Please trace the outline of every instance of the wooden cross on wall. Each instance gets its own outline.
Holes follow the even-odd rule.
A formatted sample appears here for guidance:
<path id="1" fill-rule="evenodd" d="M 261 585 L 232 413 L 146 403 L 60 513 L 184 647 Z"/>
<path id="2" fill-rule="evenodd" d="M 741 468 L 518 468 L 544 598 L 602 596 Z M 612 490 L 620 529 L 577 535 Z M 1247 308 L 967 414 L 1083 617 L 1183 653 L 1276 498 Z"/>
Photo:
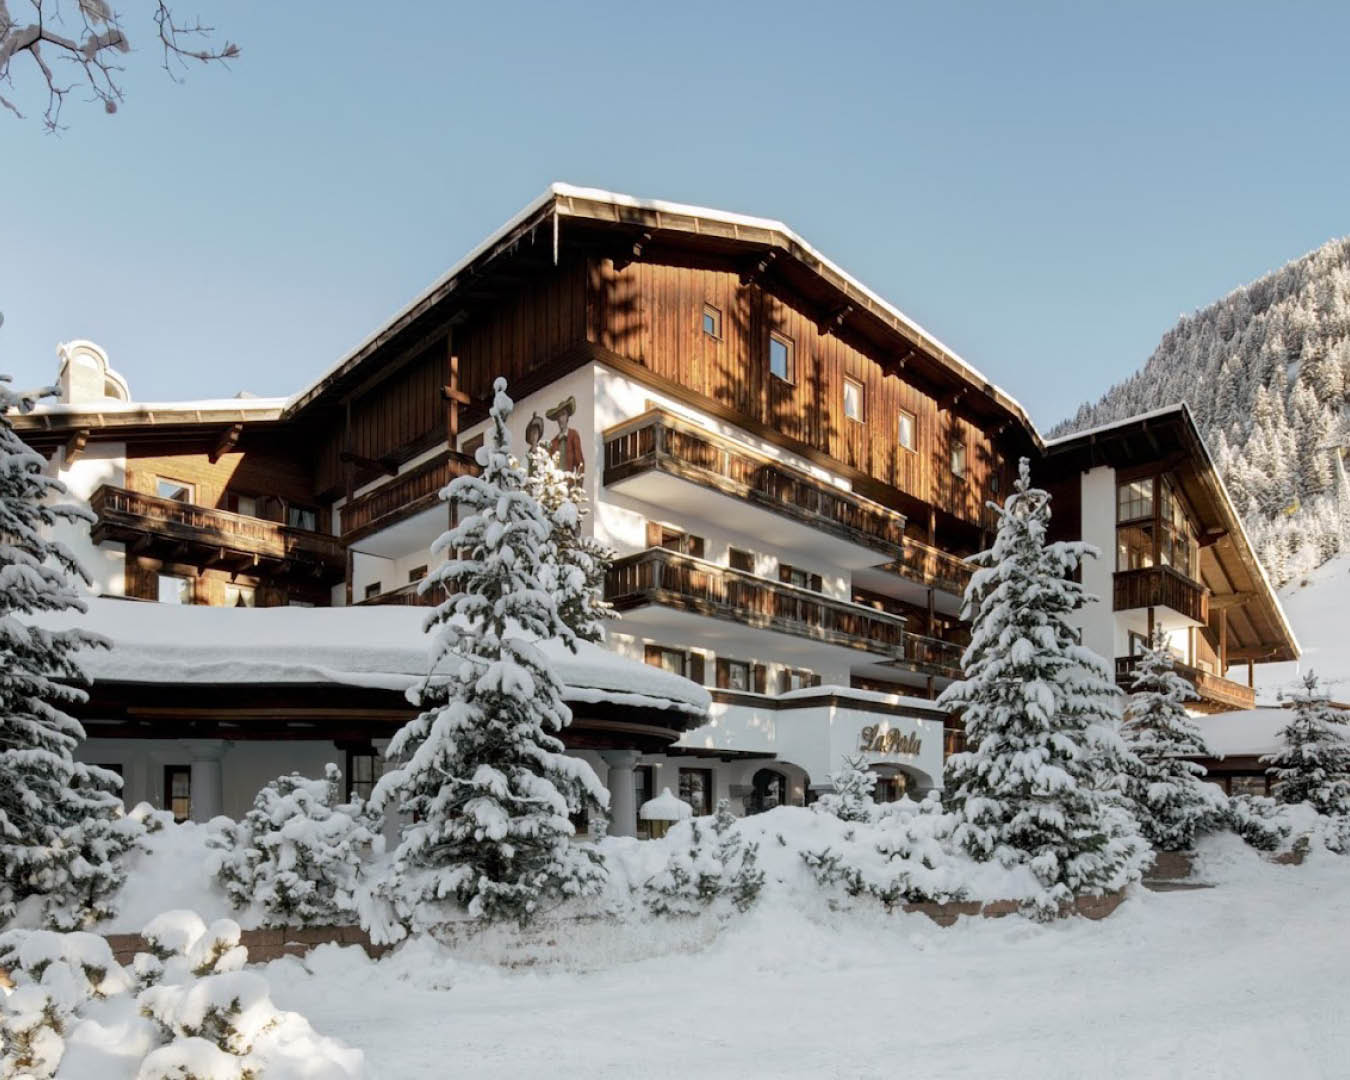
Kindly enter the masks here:
<path id="1" fill-rule="evenodd" d="M 459 360 L 453 349 L 453 335 L 447 336 L 448 384 L 442 388 L 442 393 L 447 403 L 447 414 L 446 418 L 448 447 L 453 452 L 458 451 L 457 443 L 460 427 L 459 407 L 471 404 L 471 398 L 459 388 Z"/>

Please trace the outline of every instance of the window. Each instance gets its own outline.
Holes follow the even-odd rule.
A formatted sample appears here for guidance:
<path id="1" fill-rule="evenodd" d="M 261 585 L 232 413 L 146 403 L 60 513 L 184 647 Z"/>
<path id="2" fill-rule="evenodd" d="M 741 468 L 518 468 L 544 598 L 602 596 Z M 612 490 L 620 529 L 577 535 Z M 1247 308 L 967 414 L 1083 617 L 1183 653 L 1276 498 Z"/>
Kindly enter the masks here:
<path id="1" fill-rule="evenodd" d="M 729 564 L 731 568 L 749 573 L 755 573 L 755 561 L 753 553 L 742 549 L 729 548 Z"/>
<path id="2" fill-rule="evenodd" d="M 784 583 L 812 591 L 819 592 L 823 590 L 823 580 L 822 576 L 785 563 L 779 563 L 779 580 Z"/>
<path id="3" fill-rule="evenodd" d="M 647 645 L 645 651 L 645 660 L 647 664 L 681 676 L 688 676 L 689 656 L 686 651 L 657 645 Z"/>
<path id="4" fill-rule="evenodd" d="M 790 383 L 795 381 L 793 346 L 791 339 L 773 332 L 770 336 L 769 348 L 770 360 L 770 374 L 777 378 Z"/>
<path id="5" fill-rule="evenodd" d="M 292 505 L 287 505 L 287 526 L 310 531 L 317 531 L 317 512 L 314 508 Z"/>
<path id="6" fill-rule="evenodd" d="M 241 515 L 259 517 L 256 497 L 227 490 L 225 500 L 227 510 Z"/>
<path id="7" fill-rule="evenodd" d="M 640 810 L 643 805 L 655 797 L 655 770 L 653 766 L 635 766 L 634 773 L 634 785 L 635 807 Z M 651 835 L 650 823 L 639 818 L 637 825 L 637 836 L 642 839 L 648 839 Z"/>
<path id="8" fill-rule="evenodd" d="M 914 414 L 903 409 L 899 411 L 897 439 L 900 447 L 913 452 L 916 448 L 916 441 L 917 421 Z"/>
<path id="9" fill-rule="evenodd" d="M 408 582 L 411 584 L 419 581 L 425 578 L 428 572 L 428 565 L 422 565 L 411 569 L 408 573 Z"/>
<path id="10" fill-rule="evenodd" d="M 190 766 L 182 765 L 169 765 L 164 767 L 163 809 L 171 811 L 176 822 L 186 822 L 191 816 L 191 773 Z"/>
<path id="11" fill-rule="evenodd" d="M 647 528 L 647 542 L 649 547 L 660 547 L 697 558 L 704 558 L 706 547 L 704 538 L 687 533 L 679 529 L 649 521 Z"/>
<path id="12" fill-rule="evenodd" d="M 171 479 L 161 477 L 157 478 L 156 491 L 157 497 L 185 503 L 194 503 L 195 495 L 194 485 Z"/>
<path id="13" fill-rule="evenodd" d="M 705 335 L 720 340 L 722 336 L 722 315 L 719 309 L 709 304 L 704 304 L 702 318 L 702 328 Z"/>
<path id="14" fill-rule="evenodd" d="M 363 592 L 363 599 L 371 599 L 379 595 L 382 591 L 382 583 L 378 581 L 366 585 Z"/>
<path id="15" fill-rule="evenodd" d="M 705 816 L 712 813 L 712 792 L 713 788 L 712 771 L 705 769 L 690 769 L 680 768 L 679 773 L 679 797 L 692 808 L 696 816 Z"/>
<path id="16" fill-rule="evenodd" d="M 1118 490 L 1118 523 L 1153 517 L 1153 481 L 1151 477 L 1119 485 Z"/>
<path id="17" fill-rule="evenodd" d="M 372 746 L 346 749 L 346 798 L 350 801 L 355 794 L 364 800 L 369 799 L 375 785 L 382 775 L 382 759 Z"/>
<path id="18" fill-rule="evenodd" d="M 751 668 L 748 662 L 719 658 L 717 662 L 717 688 L 743 692 L 751 692 Z"/>
<path id="19" fill-rule="evenodd" d="M 1123 571 L 1142 569 L 1153 566 L 1153 526 L 1149 525 L 1132 525 L 1119 527 L 1117 531 L 1117 571 Z"/>
<path id="20" fill-rule="evenodd" d="M 845 377 L 843 395 L 844 413 L 846 418 L 860 422 L 865 420 L 864 412 L 865 390 L 862 383 L 851 378 Z"/>
<path id="21" fill-rule="evenodd" d="M 244 607 L 251 608 L 255 607 L 255 589 L 251 586 L 232 583 L 227 583 L 225 590 L 225 607 Z"/>
<path id="22" fill-rule="evenodd" d="M 951 452 L 951 470 L 953 475 L 958 478 L 965 478 L 967 469 L 967 454 L 965 444 L 957 442 L 952 445 Z"/>
<path id="23" fill-rule="evenodd" d="M 890 775 L 878 777 L 874 790 L 874 800 L 879 803 L 888 803 L 895 802 L 905 796 L 907 785 L 907 777 L 902 773 L 897 773 Z"/>
<path id="24" fill-rule="evenodd" d="M 189 604 L 193 603 L 192 584 L 189 578 L 161 573 L 158 576 L 158 601 L 162 603 L 179 604 Z"/>
<path id="25" fill-rule="evenodd" d="M 779 675 L 780 693 L 820 686 L 821 681 L 819 676 L 807 670 L 786 668 Z"/>
<path id="26" fill-rule="evenodd" d="M 786 805 L 788 800 L 787 777 L 776 770 L 762 769 L 755 773 L 752 779 L 751 792 L 746 799 L 746 813 L 752 815 L 768 811 L 782 805 Z"/>

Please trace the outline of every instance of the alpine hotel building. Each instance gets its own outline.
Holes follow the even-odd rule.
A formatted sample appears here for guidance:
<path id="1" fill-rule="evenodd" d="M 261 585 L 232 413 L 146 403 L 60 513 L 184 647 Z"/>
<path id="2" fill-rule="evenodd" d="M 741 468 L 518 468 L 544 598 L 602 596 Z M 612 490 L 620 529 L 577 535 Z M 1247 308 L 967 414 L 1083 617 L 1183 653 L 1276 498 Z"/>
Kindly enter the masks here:
<path id="1" fill-rule="evenodd" d="M 1020 456 L 1053 494 L 1055 537 L 1088 539 L 1104 553 L 1082 571 L 1098 602 L 1083 613 L 1083 638 L 1125 678 L 1151 627 L 1164 628 L 1204 712 L 1251 708 L 1253 663 L 1297 658 L 1297 644 L 1185 406 L 1047 443 L 1014 399 L 780 223 L 555 184 L 374 335 L 292 398 L 140 404 L 97 346 L 77 341 L 60 347 L 61 400 L 12 421 L 97 519 L 67 538 L 92 574 L 95 610 L 113 627 L 154 623 L 166 606 L 351 608 L 301 616 L 375 649 L 400 634 L 417 645 L 423 611 L 376 616 L 368 609 L 435 603 L 417 590 L 448 517 L 438 491 L 474 466 L 493 378 L 507 377 L 518 449 L 543 439 L 568 467 L 582 468 L 592 509 L 585 526 L 619 553 L 604 586 L 621 617 L 608 628 L 608 650 L 671 676 L 643 694 L 584 684 L 571 701 L 578 720 L 564 738 L 611 786 L 614 834 L 637 831 L 635 807 L 667 787 L 705 814 L 724 796 L 741 813 L 813 799 L 846 754 L 865 753 L 884 799 L 940 786 L 943 756 L 962 745 L 961 720 L 938 711 L 932 700 L 956 676 L 968 629 L 959 616 L 972 553 L 986 546 Z M 387 738 L 412 711 L 394 680 L 231 674 L 227 640 L 190 687 L 119 668 L 101 676 L 81 714 L 91 737 L 84 756 L 123 771 L 129 803 L 143 799 L 198 819 L 245 810 L 261 782 L 293 767 L 314 774 L 330 759 L 345 767 L 349 786 L 368 789 Z M 232 613 L 226 637 L 267 637 L 269 612 Z"/>

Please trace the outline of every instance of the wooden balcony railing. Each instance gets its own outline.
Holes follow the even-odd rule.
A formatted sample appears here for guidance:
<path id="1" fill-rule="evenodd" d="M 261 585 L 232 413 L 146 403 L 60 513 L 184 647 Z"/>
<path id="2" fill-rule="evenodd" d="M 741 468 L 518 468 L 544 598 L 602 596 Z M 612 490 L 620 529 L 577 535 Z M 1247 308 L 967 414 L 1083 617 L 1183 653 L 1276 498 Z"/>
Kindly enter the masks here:
<path id="1" fill-rule="evenodd" d="M 1159 566 L 1148 568 L 1116 572 L 1114 576 L 1114 610 L 1119 611 L 1158 606 L 1168 607 L 1201 624 L 1208 623 L 1208 589 L 1169 567 Z"/>
<path id="2" fill-rule="evenodd" d="M 437 607 L 446 598 L 443 587 L 434 587 L 425 593 L 418 593 L 420 582 L 414 582 L 358 601 L 358 606 L 410 606 Z"/>
<path id="3" fill-rule="evenodd" d="M 960 678 L 960 661 L 966 647 L 960 643 L 906 632 L 904 639 L 903 665 L 917 671 L 945 678 Z"/>
<path id="4" fill-rule="evenodd" d="M 964 595 L 974 570 L 973 566 L 964 559 L 910 538 L 906 538 L 901 558 L 888 567 L 902 577 L 920 584 L 958 595 Z"/>
<path id="5" fill-rule="evenodd" d="M 1177 673 L 1191 683 L 1199 697 L 1199 706 L 1215 711 L 1247 710 L 1255 707 L 1255 692 L 1253 688 L 1189 665 L 1175 663 L 1174 667 Z M 1115 660 L 1116 681 L 1127 693 L 1131 689 L 1138 657 L 1120 657 Z"/>
<path id="6" fill-rule="evenodd" d="M 456 453 L 446 452 L 441 455 L 389 479 L 371 491 L 356 497 L 340 511 L 343 540 L 347 543 L 421 511 L 438 500 L 441 489 L 457 476 L 478 473 L 478 466 L 469 457 Z"/>
<path id="7" fill-rule="evenodd" d="M 746 501 L 848 541 L 894 556 L 901 555 L 905 521 L 903 514 L 857 494 L 843 490 L 705 430 L 658 408 L 606 431 L 604 483 L 610 485 L 646 471 L 657 470 Z"/>
<path id="8" fill-rule="evenodd" d="M 139 551 L 193 564 L 240 570 L 252 564 L 272 573 L 296 572 L 332 581 L 345 576 L 346 555 L 342 543 L 334 536 L 292 527 L 254 517 L 153 496 L 105 484 L 92 493 L 91 507 L 97 519 L 91 533 L 94 541 L 112 540 L 136 545 Z"/>
<path id="9" fill-rule="evenodd" d="M 654 548 L 616 560 L 606 576 L 605 596 L 621 611 L 652 604 L 674 607 L 751 626 L 807 637 L 900 659 L 905 655 L 904 619 L 848 602 L 661 548 Z"/>

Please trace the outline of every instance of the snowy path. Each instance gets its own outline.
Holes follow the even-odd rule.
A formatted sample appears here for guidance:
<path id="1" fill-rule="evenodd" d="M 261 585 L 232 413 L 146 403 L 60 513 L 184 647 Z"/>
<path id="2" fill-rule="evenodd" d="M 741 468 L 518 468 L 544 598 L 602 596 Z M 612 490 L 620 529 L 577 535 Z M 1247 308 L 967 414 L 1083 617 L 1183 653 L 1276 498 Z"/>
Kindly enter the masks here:
<path id="1" fill-rule="evenodd" d="M 1350 861 L 1324 857 L 1303 868 L 1270 867 L 1248 858 L 1224 861 L 1222 889 L 1141 896 L 1098 925 L 1077 921 L 1044 929 L 1012 918 L 942 930 L 921 917 L 833 917 L 833 926 L 786 911 L 758 911 L 701 952 L 663 955 L 583 972 L 553 967 L 506 972 L 426 954 L 371 964 L 353 950 L 328 949 L 311 958 L 312 976 L 291 960 L 270 965 L 276 1003 L 305 1013 L 317 1029 L 365 1049 L 372 1076 L 409 1080 L 457 1075 L 480 1077 L 968 1077 L 1345 1077 L 1350 1069 Z"/>

